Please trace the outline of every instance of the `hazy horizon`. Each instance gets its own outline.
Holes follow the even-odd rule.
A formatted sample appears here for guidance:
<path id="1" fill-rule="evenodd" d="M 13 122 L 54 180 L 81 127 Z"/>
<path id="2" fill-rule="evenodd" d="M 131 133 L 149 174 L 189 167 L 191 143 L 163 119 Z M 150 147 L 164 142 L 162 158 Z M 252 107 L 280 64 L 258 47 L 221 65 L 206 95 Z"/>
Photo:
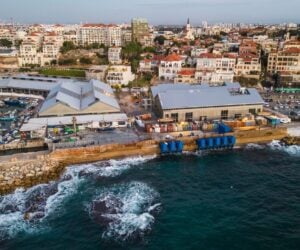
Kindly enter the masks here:
<path id="1" fill-rule="evenodd" d="M 287 23 L 291 22 L 300 23 L 300 17 L 299 13 L 300 5 L 300 0 L 289 0 L 288 3 L 280 0 L 187 0 L 183 1 L 177 0 L 111 0 L 108 2 L 102 2 L 98 0 L 31 0 L 11 0 L 1 3 L 0 16 L 0 21 L 10 21 L 12 17 L 15 23 L 78 23 L 82 22 L 101 23 L 128 23 L 133 17 L 142 17 L 147 18 L 150 24 L 173 24 L 180 25 L 185 23 L 187 18 L 190 18 L 192 24 L 200 24 L 204 19 L 210 23 L 222 22 L 231 23 Z"/>

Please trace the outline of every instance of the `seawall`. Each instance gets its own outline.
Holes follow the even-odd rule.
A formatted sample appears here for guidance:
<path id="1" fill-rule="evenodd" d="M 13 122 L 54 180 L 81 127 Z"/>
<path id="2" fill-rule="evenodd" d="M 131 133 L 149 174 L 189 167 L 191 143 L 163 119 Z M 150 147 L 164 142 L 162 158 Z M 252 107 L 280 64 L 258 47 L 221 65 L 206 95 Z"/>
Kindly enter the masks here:
<path id="1" fill-rule="evenodd" d="M 90 163 L 98 161 L 135 156 L 152 155 L 159 154 L 159 141 L 153 140 L 148 140 L 129 144 L 113 144 L 80 148 L 60 149 L 50 153 L 46 153 L 42 154 L 38 153 L 24 156 L 20 155 L 12 158 L 2 157 L 0 165 L 0 193 L 8 193 L 19 187 L 27 187 L 57 179 L 67 165 Z M 277 129 L 272 129 L 245 131 L 234 132 L 237 138 L 237 145 L 242 146 L 249 143 L 265 143 L 274 140 L 279 140 L 287 136 L 287 132 L 286 128 L 275 128 Z M 195 137 L 184 137 L 179 139 L 184 141 L 184 151 L 193 151 L 197 150 L 196 139 Z"/>

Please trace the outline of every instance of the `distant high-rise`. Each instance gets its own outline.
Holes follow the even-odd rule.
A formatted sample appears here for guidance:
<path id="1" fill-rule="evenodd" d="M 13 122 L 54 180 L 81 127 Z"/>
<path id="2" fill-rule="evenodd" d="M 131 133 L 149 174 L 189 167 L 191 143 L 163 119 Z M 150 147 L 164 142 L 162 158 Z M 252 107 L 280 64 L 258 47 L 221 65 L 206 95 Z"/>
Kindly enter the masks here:
<path id="1" fill-rule="evenodd" d="M 143 40 L 145 36 L 149 35 L 149 27 L 148 22 L 146 19 L 140 18 L 135 18 L 133 19 L 132 20 L 131 26 L 132 30 L 132 41 L 140 42 Z"/>

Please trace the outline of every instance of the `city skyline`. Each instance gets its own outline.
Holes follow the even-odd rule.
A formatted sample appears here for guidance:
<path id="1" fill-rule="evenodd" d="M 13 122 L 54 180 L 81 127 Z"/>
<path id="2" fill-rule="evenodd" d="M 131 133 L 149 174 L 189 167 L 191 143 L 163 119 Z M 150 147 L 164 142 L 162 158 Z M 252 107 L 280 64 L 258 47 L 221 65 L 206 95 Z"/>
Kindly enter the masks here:
<path id="1" fill-rule="evenodd" d="M 134 17 L 144 17 L 148 19 L 149 23 L 156 25 L 161 24 L 184 24 L 188 16 L 193 24 L 199 24 L 204 20 L 213 23 L 219 22 L 236 23 L 272 23 L 295 22 L 300 22 L 300 18 L 298 14 L 300 7 L 300 2 L 296 0 L 290 0 L 288 5 L 284 2 L 277 0 L 251 0 L 189 0 L 185 1 L 159 0 L 146 0 L 142 1 L 136 0 L 125 1 L 117 0 L 112 0 L 109 2 L 102 2 L 95 0 L 89 0 L 88 2 L 81 0 L 43 0 L 45 1 L 31 0 L 24 1 L 16 0 L 12 0 L 1 3 L 0 16 L 0 20 L 5 21 L 13 20 L 18 23 L 78 23 L 83 22 L 100 23 L 128 23 Z M 69 7 L 70 11 L 66 12 Z"/>

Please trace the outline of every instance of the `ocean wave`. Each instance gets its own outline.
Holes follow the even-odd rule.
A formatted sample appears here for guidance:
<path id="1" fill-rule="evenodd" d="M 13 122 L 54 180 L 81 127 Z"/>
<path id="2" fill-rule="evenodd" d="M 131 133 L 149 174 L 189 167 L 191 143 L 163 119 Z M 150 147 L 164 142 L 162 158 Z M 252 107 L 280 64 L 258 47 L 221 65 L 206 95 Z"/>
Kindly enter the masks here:
<path id="1" fill-rule="evenodd" d="M 119 185 L 113 187 L 106 190 L 102 190 L 99 195 L 98 193 L 90 207 L 90 215 L 94 220 L 105 228 L 102 237 L 105 239 L 110 239 L 123 241 L 135 238 L 143 237 L 146 232 L 150 231 L 155 220 L 154 215 L 161 209 L 161 203 L 158 202 L 159 198 L 159 194 L 152 188 L 146 184 L 141 182 L 130 182 L 132 183 Z"/>
<path id="2" fill-rule="evenodd" d="M 41 231 L 40 226 L 45 219 L 50 216 L 59 216 L 64 209 L 64 205 L 67 200 L 75 194 L 82 183 L 88 180 L 87 176 L 115 177 L 121 174 L 132 166 L 138 165 L 154 158 L 154 156 L 147 157 L 142 157 L 128 158 L 121 160 L 113 160 L 91 164 L 87 164 L 78 166 L 69 166 L 59 180 L 48 184 L 37 185 L 28 189 L 18 189 L 13 193 L 6 195 L 0 197 L 0 240 L 15 237 L 15 235 L 21 232 L 31 233 L 37 231 Z"/>
<path id="3" fill-rule="evenodd" d="M 152 156 L 148 156 L 142 157 L 143 156 L 135 157 L 131 157 L 120 160 L 113 160 L 97 162 L 97 163 L 86 164 L 78 166 L 72 166 L 67 169 L 73 174 L 77 174 L 79 177 L 86 176 L 92 176 L 97 177 L 95 176 L 104 177 L 114 177 L 118 176 L 133 166 L 139 165 L 153 159 L 157 156 L 153 155 Z"/>
<path id="4" fill-rule="evenodd" d="M 252 143 L 250 143 L 246 145 L 245 149 L 265 149 L 265 146 L 263 145 Z"/>
<path id="5" fill-rule="evenodd" d="M 300 156 L 300 146 L 296 145 L 293 145 L 289 146 L 285 145 L 278 140 L 273 140 L 272 142 L 268 144 L 269 148 L 275 151 L 281 151 L 285 152 L 290 155 L 293 156 Z"/>

